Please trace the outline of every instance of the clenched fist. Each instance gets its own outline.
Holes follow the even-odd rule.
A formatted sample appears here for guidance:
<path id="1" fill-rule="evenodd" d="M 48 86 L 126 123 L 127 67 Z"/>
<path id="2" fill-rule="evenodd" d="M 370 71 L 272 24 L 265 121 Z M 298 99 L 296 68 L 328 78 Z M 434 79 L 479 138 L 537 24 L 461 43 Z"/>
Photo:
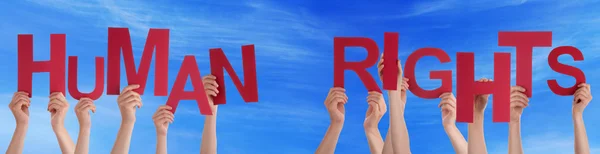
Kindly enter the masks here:
<path id="1" fill-rule="evenodd" d="M 158 135 L 166 135 L 167 133 L 169 124 L 171 124 L 174 120 L 174 115 L 171 111 L 172 107 L 165 105 L 161 105 L 154 114 L 153 116 L 153 120 L 156 128 L 157 134 Z"/>
<path id="2" fill-rule="evenodd" d="M 578 85 L 578 88 L 574 94 L 573 105 L 573 114 L 582 114 L 587 105 L 591 102 L 592 98 L 591 91 L 591 87 L 590 85 L 586 83 L 581 83 L 583 84 Z"/>
<path id="3" fill-rule="evenodd" d="M 519 122 L 524 108 L 528 106 L 529 100 L 525 93 L 526 89 L 522 87 L 518 86 L 514 86 L 512 87 L 511 88 L 510 107 L 511 108 L 510 115 L 510 121 L 513 122 Z"/>
<path id="4" fill-rule="evenodd" d="M 28 124 L 29 116 L 30 99 L 27 92 L 15 92 L 12 99 L 8 106 L 13 114 L 16 121 L 17 125 L 24 125 Z"/>
<path id="5" fill-rule="evenodd" d="M 337 87 L 335 87 L 330 89 L 329 93 L 324 103 L 330 115 L 331 121 L 333 123 L 343 123 L 344 121 L 345 109 L 344 105 L 348 102 L 348 98 L 345 93 L 345 89 Z"/>
<path id="6" fill-rule="evenodd" d="M 50 98 L 48 105 L 48 110 L 51 114 L 51 123 L 53 127 L 60 126 L 64 126 L 64 120 L 67 112 L 69 108 L 69 105 L 64 95 L 60 92 L 55 92 L 50 95 L 49 100 Z"/>
<path id="7" fill-rule="evenodd" d="M 95 113 L 96 109 L 96 107 L 93 100 L 89 98 L 81 98 L 75 107 L 75 112 L 79 122 L 80 126 L 81 127 L 86 128 L 90 128 L 91 126 L 91 119 L 89 111 L 90 112 Z"/>
<path id="8" fill-rule="evenodd" d="M 126 87 L 125 87 L 119 96 L 117 101 L 121 114 L 123 123 L 131 123 L 135 122 L 136 118 L 135 114 L 136 112 L 136 108 L 140 108 L 142 107 L 142 103 L 141 98 L 139 94 L 133 90 L 139 88 L 139 85 L 130 85 Z"/>
<path id="9" fill-rule="evenodd" d="M 366 117 L 364 122 L 364 126 L 366 130 L 369 129 L 377 129 L 380 121 L 383 116 L 387 111 L 387 108 L 383 97 L 381 93 L 372 91 L 374 92 L 369 92 L 369 94 L 367 98 L 367 101 L 369 106 L 366 113 Z"/>
<path id="10" fill-rule="evenodd" d="M 439 105 L 437 106 L 440 108 L 441 108 L 443 124 L 445 126 L 451 126 L 455 125 L 456 117 L 456 99 L 453 93 L 449 92 L 447 93 L 443 93 L 440 97 L 441 100 Z"/>

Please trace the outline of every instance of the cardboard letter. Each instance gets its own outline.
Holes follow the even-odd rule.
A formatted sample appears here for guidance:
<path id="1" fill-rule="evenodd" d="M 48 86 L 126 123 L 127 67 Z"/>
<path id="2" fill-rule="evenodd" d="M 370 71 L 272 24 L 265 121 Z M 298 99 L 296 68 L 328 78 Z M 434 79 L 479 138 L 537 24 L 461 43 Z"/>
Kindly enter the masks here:
<path id="1" fill-rule="evenodd" d="M 32 95 L 32 77 L 33 73 L 42 72 L 49 72 L 50 76 L 50 93 L 57 92 L 65 93 L 65 52 L 66 38 L 65 34 L 51 34 L 50 39 L 50 60 L 46 61 L 33 61 L 33 35 L 21 34 L 18 37 L 18 91 L 28 92 L 30 98 Z"/>
<path id="2" fill-rule="evenodd" d="M 573 57 L 574 61 L 583 61 L 584 57 L 580 50 L 574 47 L 570 46 L 561 46 L 556 48 L 551 51 L 548 57 L 548 62 L 551 68 L 555 71 L 559 73 L 571 76 L 575 78 L 577 82 L 573 86 L 565 88 L 560 86 L 555 79 L 547 80 L 548 85 L 552 92 L 558 95 L 564 96 L 569 95 L 573 95 L 578 88 L 577 85 L 581 84 L 586 82 L 585 74 L 580 69 L 569 65 L 563 64 L 558 61 L 558 57 L 565 54 L 569 55 Z"/>
<path id="3" fill-rule="evenodd" d="M 494 53 L 494 81 L 490 82 L 474 82 L 474 53 L 458 52 L 457 55 L 457 122 L 467 122 L 472 123 L 473 121 L 474 99 L 475 95 L 488 94 L 493 94 L 493 122 L 510 122 L 510 81 L 511 77 L 510 62 L 510 53 Z"/>
<path id="4" fill-rule="evenodd" d="M 107 95 L 116 95 L 120 94 L 120 59 L 121 51 L 123 51 L 123 59 L 127 76 L 128 85 L 135 84 L 141 85 L 135 91 L 140 94 L 144 94 L 145 87 L 152 58 L 152 53 L 156 50 L 154 94 L 155 96 L 167 96 L 168 84 L 168 64 L 169 42 L 169 29 L 150 29 L 147 38 L 137 74 L 134 60 L 130 36 L 128 28 L 108 28 L 108 52 Z"/>

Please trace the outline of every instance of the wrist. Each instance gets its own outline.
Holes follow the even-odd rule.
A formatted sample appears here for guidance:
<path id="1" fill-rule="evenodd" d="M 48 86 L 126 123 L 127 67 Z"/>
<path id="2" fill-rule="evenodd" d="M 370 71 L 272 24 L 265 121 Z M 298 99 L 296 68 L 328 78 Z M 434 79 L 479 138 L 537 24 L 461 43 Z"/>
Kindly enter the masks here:
<path id="1" fill-rule="evenodd" d="M 573 120 L 579 120 L 583 119 L 583 114 L 581 113 L 575 113 L 574 111 L 572 118 L 573 116 Z"/>
<path id="2" fill-rule="evenodd" d="M 449 130 L 452 129 L 457 128 L 455 124 L 456 123 L 443 123 L 443 127 L 445 130 Z"/>
<path id="3" fill-rule="evenodd" d="M 343 123 L 344 125 L 343 121 L 341 122 L 332 122 L 329 127 L 329 129 L 341 130 L 343 127 Z"/>

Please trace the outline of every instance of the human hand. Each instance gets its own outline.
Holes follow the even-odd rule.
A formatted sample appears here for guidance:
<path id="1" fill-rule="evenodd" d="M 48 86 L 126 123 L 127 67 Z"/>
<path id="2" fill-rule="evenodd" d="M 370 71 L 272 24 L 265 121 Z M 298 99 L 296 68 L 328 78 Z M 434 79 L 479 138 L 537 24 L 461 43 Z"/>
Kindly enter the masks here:
<path id="1" fill-rule="evenodd" d="M 578 85 L 578 88 L 574 94 L 573 104 L 573 108 L 572 110 L 574 115 L 576 114 L 581 115 L 586 107 L 592 99 L 591 91 L 591 87 L 590 85 L 586 83 L 583 83 Z"/>
<path id="2" fill-rule="evenodd" d="M 519 122 L 524 108 L 528 106 L 529 99 L 524 92 L 526 91 L 526 89 L 520 86 L 514 86 L 512 87 L 511 88 L 510 107 L 511 108 L 510 115 L 510 121 L 513 122 Z"/>
<path id="3" fill-rule="evenodd" d="M 213 75 L 208 75 L 202 78 L 202 79 L 204 87 L 205 93 L 209 99 L 209 104 L 213 113 L 213 115 L 216 114 L 218 105 L 214 104 L 213 98 L 217 96 L 219 92 L 217 88 L 219 86 L 216 81 L 216 77 Z"/>
<path id="4" fill-rule="evenodd" d="M 443 126 L 455 126 L 456 116 L 456 99 L 453 93 L 449 92 L 447 93 L 445 93 L 441 94 L 439 98 L 441 99 L 440 104 L 437 106 L 442 109 L 441 110 L 442 114 Z"/>
<path id="5" fill-rule="evenodd" d="M 51 125 L 54 127 L 63 127 L 64 125 L 64 120 L 67 112 L 69 108 L 69 104 L 64 96 L 61 92 L 53 92 L 49 97 L 48 111 L 51 113 Z"/>
<path id="6" fill-rule="evenodd" d="M 158 135 L 166 135 L 167 133 L 168 128 L 169 124 L 173 123 L 174 119 L 174 115 L 171 111 L 172 107 L 165 105 L 161 105 L 154 114 L 153 117 L 154 124 L 156 128 L 157 134 Z"/>
<path id="7" fill-rule="evenodd" d="M 489 94 L 483 94 L 481 95 L 476 95 L 474 101 L 474 109 L 475 113 L 482 114 L 483 114 L 488 102 Z M 476 82 L 492 82 L 493 80 L 485 78 L 481 78 L 481 79 Z"/>
<path id="8" fill-rule="evenodd" d="M 365 130 L 374 129 L 378 129 L 378 125 L 380 121 L 383 116 L 387 111 L 387 107 L 385 103 L 384 99 L 381 93 L 373 91 L 368 94 L 367 101 L 369 106 L 366 113 L 366 117 L 364 123 Z"/>
<path id="9" fill-rule="evenodd" d="M 90 128 L 91 126 L 91 119 L 89 111 L 92 111 L 92 113 L 95 113 L 96 107 L 94 104 L 93 100 L 89 98 L 81 98 L 75 107 L 75 112 L 79 122 L 80 127 L 85 128 Z"/>
<path id="10" fill-rule="evenodd" d="M 381 81 L 383 81 L 383 73 L 384 63 L 383 54 L 381 54 L 380 61 L 379 61 L 377 66 L 378 70 L 378 74 L 380 78 Z M 399 60 L 397 61 L 398 69 L 397 82 L 398 86 L 396 87 L 402 87 L 399 85 L 403 84 L 402 79 L 403 79 L 402 74 L 403 73 L 401 64 Z M 406 79 L 405 77 L 404 79 Z"/>
<path id="11" fill-rule="evenodd" d="M 330 115 L 331 121 L 333 123 L 343 123 L 344 121 L 345 109 L 344 105 L 348 102 L 348 98 L 345 93 L 345 89 L 344 88 L 334 87 L 335 88 L 331 88 L 326 99 L 324 103 Z"/>
<path id="12" fill-rule="evenodd" d="M 29 117 L 29 113 L 30 99 L 27 92 L 15 92 L 12 99 L 8 106 L 13 114 L 17 125 L 27 125 L 28 123 Z"/>
<path id="13" fill-rule="evenodd" d="M 142 107 L 142 103 L 141 98 L 139 94 L 132 90 L 139 88 L 139 85 L 127 85 L 123 90 L 119 96 L 117 101 L 121 114 L 123 123 L 131 123 L 135 122 L 136 118 L 135 114 L 136 112 L 136 107 L 141 108 Z"/>

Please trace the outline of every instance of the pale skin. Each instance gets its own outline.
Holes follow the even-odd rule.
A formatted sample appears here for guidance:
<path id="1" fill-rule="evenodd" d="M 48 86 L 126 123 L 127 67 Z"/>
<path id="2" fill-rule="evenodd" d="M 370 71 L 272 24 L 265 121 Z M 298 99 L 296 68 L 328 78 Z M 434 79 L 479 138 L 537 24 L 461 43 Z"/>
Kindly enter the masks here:
<path id="1" fill-rule="evenodd" d="M 345 113 L 345 109 L 344 105 L 348 102 L 348 98 L 345 93 L 345 89 L 338 87 L 331 88 L 324 102 L 325 106 L 329 112 L 331 123 L 322 141 L 314 154 L 333 154 L 335 151 L 339 136 L 341 132 L 344 122 Z"/>
<path id="2" fill-rule="evenodd" d="M 96 108 L 92 99 L 88 98 L 81 98 L 75 107 L 75 112 L 79 122 L 80 129 L 74 154 L 88 154 L 89 152 L 89 144 L 91 124 L 91 116 L 90 111 L 95 114 Z"/>
<path id="3" fill-rule="evenodd" d="M 456 126 L 456 99 L 453 93 L 445 93 L 439 96 L 441 100 L 439 106 L 437 107 L 441 108 L 443 125 L 445 131 L 449 138 L 454 149 L 456 154 L 467 154 L 468 148 L 468 144 L 462 134 Z"/>
<path id="4" fill-rule="evenodd" d="M 374 91 L 370 92 L 367 98 L 367 102 L 369 106 L 367 110 L 366 117 L 364 123 L 365 133 L 368 140 L 370 150 L 372 154 L 378 154 L 382 153 L 384 142 L 380 134 L 379 130 L 378 125 L 381 119 L 387 110 L 385 102 L 381 93 Z"/>
<path id="5" fill-rule="evenodd" d="M 167 133 L 169 125 L 173 122 L 174 118 L 174 114 L 171 112 L 172 108 L 172 107 L 165 105 L 161 105 L 154 114 L 152 118 L 153 118 L 154 123 L 157 133 L 156 154 L 167 154 Z"/>
<path id="6" fill-rule="evenodd" d="M 51 114 L 51 124 L 53 129 L 55 133 L 61 150 L 63 154 L 70 154 L 74 153 L 75 149 L 75 145 L 64 126 L 64 121 L 66 113 L 69 108 L 69 104 L 64 96 L 61 92 L 55 92 L 50 95 L 50 100 L 48 106 L 48 110 Z"/>
<path id="7" fill-rule="evenodd" d="M 129 150 L 132 133 L 136 119 L 135 112 L 136 114 L 136 108 L 142 108 L 142 103 L 141 98 L 139 94 L 133 90 L 139 88 L 139 85 L 129 85 L 123 89 L 118 98 L 117 101 L 122 118 L 121 125 L 119 129 L 115 143 L 112 149 L 111 154 L 125 154 L 129 153 Z"/>
<path id="8" fill-rule="evenodd" d="M 399 61 L 397 62 L 399 71 L 398 70 L 397 87 L 401 88 L 398 90 L 388 90 L 389 103 L 390 113 L 390 124 L 382 152 L 382 153 L 387 154 L 391 153 L 396 154 L 411 154 L 408 132 L 405 121 L 404 116 L 404 112 L 406 101 L 406 90 L 408 89 L 407 78 L 402 77 L 402 68 Z M 378 73 L 381 80 L 384 66 L 383 53 L 378 64 Z"/>
<path id="9" fill-rule="evenodd" d="M 525 93 L 526 89 L 522 87 L 518 86 L 511 87 L 510 108 L 511 108 L 510 113 L 509 132 L 509 136 L 508 145 L 509 143 L 508 152 L 510 154 L 523 154 L 523 151 L 521 137 L 521 126 L 520 122 L 522 113 L 524 108 L 528 106 L 529 100 Z"/>
<path id="10" fill-rule="evenodd" d="M 209 104 L 211 108 L 212 115 L 206 115 L 205 118 L 204 127 L 202 135 L 201 147 L 200 154 L 217 154 L 217 146 L 216 127 L 217 105 L 214 104 L 213 98 L 216 97 L 219 92 L 217 89 L 218 85 L 216 81 L 216 77 L 212 75 L 208 75 L 202 78 L 205 93 L 209 99 Z"/>
<path id="11" fill-rule="evenodd" d="M 489 97 L 489 94 L 484 94 L 482 95 L 476 95 L 474 101 L 473 123 L 468 123 L 468 154 L 487 154 L 487 150 L 485 140 L 483 127 L 484 117 L 484 111 L 487 105 Z M 493 82 L 489 79 L 483 78 L 477 81 L 480 82 Z"/>
<path id="12" fill-rule="evenodd" d="M 575 154 L 590 154 L 590 151 L 588 139 L 586 132 L 586 130 L 583 119 L 583 112 L 586 107 L 592 100 L 591 89 L 590 84 L 583 83 L 579 85 L 578 84 L 578 88 L 574 94 L 573 104 L 573 108 L 572 110 L 573 114 L 574 130 L 575 144 L 574 142 L 575 148 Z"/>
<path id="13" fill-rule="evenodd" d="M 30 99 L 27 92 L 15 92 L 12 99 L 8 106 L 13 114 L 16 122 L 16 127 L 10 143 L 7 149 L 6 154 L 22 154 L 23 150 L 25 138 L 28 127 L 30 101 Z"/>

